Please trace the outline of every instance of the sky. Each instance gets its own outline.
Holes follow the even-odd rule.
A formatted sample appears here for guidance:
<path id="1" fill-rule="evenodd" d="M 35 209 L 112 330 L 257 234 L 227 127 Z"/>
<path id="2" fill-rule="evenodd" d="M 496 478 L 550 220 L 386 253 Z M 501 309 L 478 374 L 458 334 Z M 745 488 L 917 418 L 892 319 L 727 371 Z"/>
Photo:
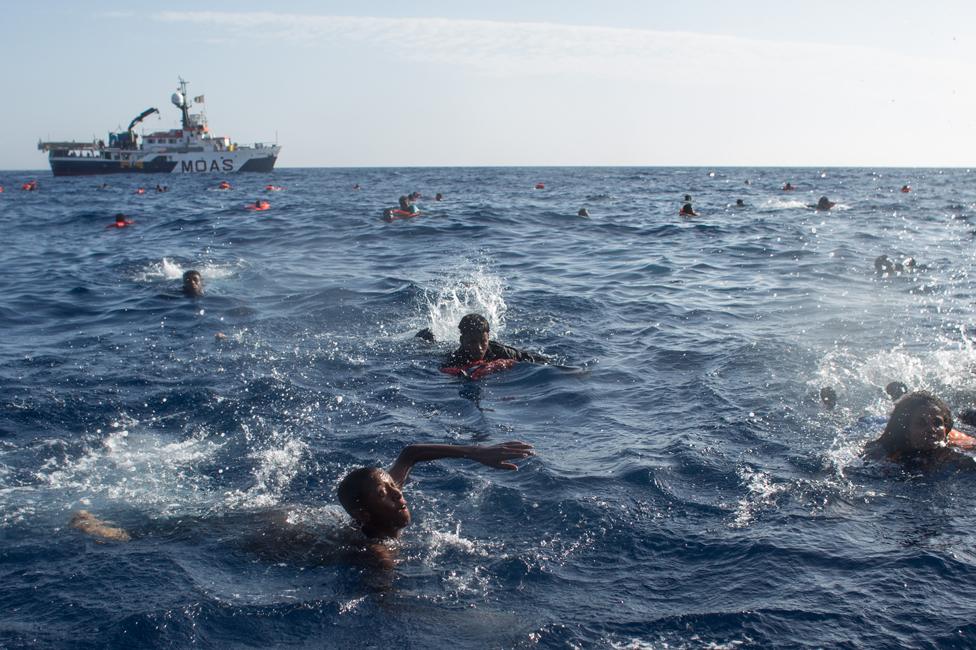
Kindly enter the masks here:
<path id="1" fill-rule="evenodd" d="M 0 54 L 5 63 L 7 98 L 0 109 L 0 170 L 47 168 L 38 140 L 103 140 L 149 106 L 162 111 L 143 122 L 144 132 L 178 127 L 179 111 L 168 101 L 181 76 L 189 82 L 189 96 L 203 95 L 211 131 L 242 143 L 278 141 L 283 147 L 279 167 L 567 165 L 717 166 L 976 166 L 976 4 L 968 2 L 764 1 L 551 0 L 318 2 L 237 0 L 37 2 L 6 4 L 0 27 Z"/>

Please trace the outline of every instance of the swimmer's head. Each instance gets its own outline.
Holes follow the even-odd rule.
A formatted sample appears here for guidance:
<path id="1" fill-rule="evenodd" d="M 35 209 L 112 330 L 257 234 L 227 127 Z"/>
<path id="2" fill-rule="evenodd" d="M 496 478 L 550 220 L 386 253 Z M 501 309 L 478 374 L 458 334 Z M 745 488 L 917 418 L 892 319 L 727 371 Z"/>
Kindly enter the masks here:
<path id="1" fill-rule="evenodd" d="M 203 285 L 202 276 L 198 270 L 188 270 L 183 275 L 183 293 L 188 296 L 197 297 L 203 295 Z"/>
<path id="2" fill-rule="evenodd" d="M 443 199 L 443 194 L 439 192 L 437 194 L 436 192 L 435 199 L 437 201 L 439 201 Z"/>
<path id="3" fill-rule="evenodd" d="M 355 469 L 345 476 L 338 486 L 338 497 L 341 504 L 348 514 L 359 523 L 364 534 L 370 537 L 396 537 L 401 529 L 410 524 L 411 516 L 401 489 L 384 469 L 374 467 Z"/>
<path id="4" fill-rule="evenodd" d="M 686 202 L 691 202 L 692 200 L 692 198 L 690 194 L 685 194 L 683 200 Z"/>
<path id="5" fill-rule="evenodd" d="M 737 199 L 736 202 L 736 207 L 744 207 L 744 201 L 741 199 Z"/>
<path id="6" fill-rule="evenodd" d="M 125 225 L 127 220 L 127 218 L 125 214 L 121 213 L 117 213 L 115 216 L 115 222 L 118 226 L 118 224 Z"/>
<path id="7" fill-rule="evenodd" d="M 892 400 L 896 401 L 908 392 L 908 388 L 904 383 L 897 381 L 893 381 L 885 386 L 885 392 L 890 396 Z"/>
<path id="8" fill-rule="evenodd" d="M 951 412 L 945 402 L 930 393 L 923 391 L 917 391 L 903 396 L 896 403 L 881 439 L 882 443 L 889 453 L 932 450 L 945 445 L 949 433 L 953 427 L 953 420 Z"/>
<path id="9" fill-rule="evenodd" d="M 837 395 L 835 390 L 830 387 L 823 387 L 820 391 L 820 400 L 825 409 L 831 410 L 836 406 L 837 400 Z"/>
<path id="10" fill-rule="evenodd" d="M 587 209 L 584 207 L 585 208 L 580 208 L 578 212 L 578 216 L 582 217 L 586 217 L 590 216 Z"/>
<path id="11" fill-rule="evenodd" d="M 460 347 L 473 360 L 482 359 L 488 350 L 490 326 L 487 320 L 479 314 L 471 313 L 462 318 L 458 326 L 460 333 Z"/>
<path id="12" fill-rule="evenodd" d="M 820 197 L 816 206 L 816 209 L 822 211 L 830 210 L 836 203 L 830 201 L 827 196 Z"/>
<path id="13" fill-rule="evenodd" d="M 880 276 L 887 273 L 890 274 L 895 272 L 895 263 L 886 255 L 881 255 L 874 260 L 874 266 L 876 271 Z"/>

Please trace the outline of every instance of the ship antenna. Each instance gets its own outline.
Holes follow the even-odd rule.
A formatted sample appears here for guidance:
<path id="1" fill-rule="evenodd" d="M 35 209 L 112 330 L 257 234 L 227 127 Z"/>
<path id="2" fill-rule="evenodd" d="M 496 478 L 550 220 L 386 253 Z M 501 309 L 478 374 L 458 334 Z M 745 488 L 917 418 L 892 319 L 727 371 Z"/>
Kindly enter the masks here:
<path id="1" fill-rule="evenodd" d="M 182 113 L 182 125 L 184 130 L 190 130 L 189 115 L 188 111 L 190 104 L 189 98 L 186 90 L 187 82 L 182 77 L 178 77 L 180 86 L 180 93 L 183 99 L 181 104 L 179 107 Z"/>

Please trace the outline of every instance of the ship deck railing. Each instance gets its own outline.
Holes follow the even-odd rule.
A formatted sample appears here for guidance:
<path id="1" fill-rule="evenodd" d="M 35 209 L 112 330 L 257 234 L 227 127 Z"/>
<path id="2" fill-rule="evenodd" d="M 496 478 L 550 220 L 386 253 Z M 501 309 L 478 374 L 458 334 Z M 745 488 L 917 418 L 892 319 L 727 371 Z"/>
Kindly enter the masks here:
<path id="1" fill-rule="evenodd" d="M 53 150 L 97 150 L 101 147 L 101 143 L 97 142 L 38 142 L 38 150 L 46 152 Z"/>

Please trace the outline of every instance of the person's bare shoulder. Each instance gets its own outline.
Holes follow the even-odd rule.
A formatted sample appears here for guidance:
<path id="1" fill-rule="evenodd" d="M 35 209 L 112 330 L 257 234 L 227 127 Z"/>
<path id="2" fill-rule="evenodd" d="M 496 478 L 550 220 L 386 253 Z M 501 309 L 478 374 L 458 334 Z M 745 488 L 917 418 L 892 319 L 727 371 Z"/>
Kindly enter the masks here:
<path id="1" fill-rule="evenodd" d="M 79 530 L 87 534 L 109 540 L 126 542 L 132 540 L 128 532 L 121 528 L 114 526 L 109 523 L 99 519 L 86 510 L 80 510 L 75 513 L 70 522 L 70 526 Z"/>

